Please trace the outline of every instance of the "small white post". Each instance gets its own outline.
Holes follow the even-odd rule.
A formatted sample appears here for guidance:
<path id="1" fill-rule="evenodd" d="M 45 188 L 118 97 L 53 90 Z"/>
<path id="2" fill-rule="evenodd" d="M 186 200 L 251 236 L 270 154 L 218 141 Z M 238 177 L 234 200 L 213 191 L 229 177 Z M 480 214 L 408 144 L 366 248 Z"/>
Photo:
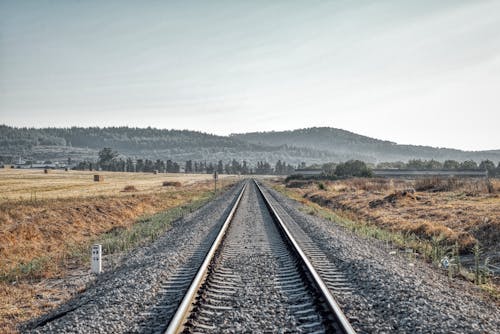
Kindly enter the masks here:
<path id="1" fill-rule="evenodd" d="M 91 265 L 91 269 L 92 273 L 99 274 L 102 272 L 102 245 L 98 244 L 96 244 L 92 246 Z"/>

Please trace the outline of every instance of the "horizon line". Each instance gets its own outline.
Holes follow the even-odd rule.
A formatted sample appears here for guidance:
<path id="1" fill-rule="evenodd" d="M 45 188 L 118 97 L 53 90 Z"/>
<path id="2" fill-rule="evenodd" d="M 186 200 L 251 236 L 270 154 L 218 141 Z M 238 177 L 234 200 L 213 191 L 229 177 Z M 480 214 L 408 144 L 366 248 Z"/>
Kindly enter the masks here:
<path id="1" fill-rule="evenodd" d="M 4 123 L 0 123 L 0 126 L 2 126 L 19 129 L 25 128 L 26 129 L 36 129 L 40 130 L 47 129 L 61 129 L 82 128 L 86 129 L 95 128 L 103 129 L 110 128 L 120 128 L 143 129 L 165 130 L 170 131 L 183 131 L 196 132 L 209 135 L 229 138 L 234 135 L 248 134 L 253 133 L 266 133 L 289 132 L 312 129 L 332 129 L 344 131 L 351 133 L 355 135 L 386 142 L 397 145 L 406 146 L 429 147 L 439 149 L 447 149 L 456 150 L 464 152 L 479 152 L 500 151 L 500 148 L 485 149 L 477 150 L 468 150 L 450 147 L 446 147 L 426 145 L 416 144 L 400 143 L 390 140 L 377 138 L 365 135 L 349 130 L 327 126 L 315 126 L 300 128 L 281 130 L 255 131 L 230 133 L 226 135 L 222 134 L 212 133 L 207 131 L 184 128 L 183 129 L 177 128 L 163 128 L 152 126 L 148 126 L 144 127 L 127 125 L 113 125 L 101 126 L 97 125 L 91 126 L 76 125 L 66 126 L 43 126 L 39 127 L 35 126 L 25 126 L 9 125 Z"/>

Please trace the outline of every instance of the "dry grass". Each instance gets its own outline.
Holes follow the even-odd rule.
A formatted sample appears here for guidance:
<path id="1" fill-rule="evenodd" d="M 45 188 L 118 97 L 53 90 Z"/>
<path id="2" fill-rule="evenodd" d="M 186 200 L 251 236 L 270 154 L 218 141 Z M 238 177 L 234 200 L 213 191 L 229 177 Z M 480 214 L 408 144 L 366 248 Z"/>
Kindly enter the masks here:
<path id="1" fill-rule="evenodd" d="M 474 179 L 452 178 L 445 178 L 433 177 L 431 178 L 427 178 L 419 179 L 414 182 L 415 189 L 418 191 L 438 192 L 445 191 L 449 192 L 454 191 L 460 191 L 465 193 L 470 196 L 488 193 L 495 193 L 495 180 L 492 181 L 484 179 Z"/>
<path id="2" fill-rule="evenodd" d="M 122 173 L 105 173 L 105 182 L 93 182 L 93 172 L 74 172 L 54 171 L 48 175 L 41 171 L 1 170 L 0 176 L 0 271 L 0 332 L 15 331 L 15 324 L 40 314 L 55 306 L 55 302 L 49 303 L 43 301 L 53 300 L 62 295 L 59 303 L 70 297 L 69 293 L 48 289 L 42 284 L 46 279 L 64 277 L 69 267 L 82 266 L 86 268 L 88 259 L 75 251 L 85 249 L 102 235 L 110 231 L 130 229 L 140 218 L 166 210 L 171 210 L 203 198 L 214 189 L 210 175 L 165 175 Z M 161 185 L 166 178 L 177 183 L 182 183 L 182 187 L 171 188 Z M 224 183 L 228 184 L 232 181 L 226 177 Z M 46 294 L 49 298 L 40 298 L 41 294 Z M 150 222 L 142 220 L 142 225 Z"/>
<path id="3" fill-rule="evenodd" d="M 432 179 L 414 181 L 378 179 L 350 179 L 338 181 L 324 181 L 320 191 L 316 184 L 308 184 L 292 190 L 305 198 L 356 220 L 362 220 L 394 232 L 412 233 L 423 239 L 430 240 L 434 237 L 444 238 L 444 242 L 451 244 L 458 243 L 462 252 L 469 252 L 474 244 L 479 242 L 486 252 L 496 252 L 500 251 L 500 185 L 500 180 L 491 180 L 488 184 L 487 180 L 467 179 L 452 179 L 448 180 Z"/>
<path id="4" fill-rule="evenodd" d="M 136 187 L 132 185 L 128 185 L 123 188 L 122 192 L 136 192 L 138 191 Z"/>
<path id="5" fill-rule="evenodd" d="M 70 171 L 54 170 L 49 174 L 44 174 L 43 170 L 0 169 L 0 202 L 11 201 L 23 201 L 51 199 L 68 198 L 77 198 L 116 195 L 127 185 L 135 186 L 140 194 L 155 192 L 159 191 L 159 187 L 163 181 L 180 182 L 184 185 L 188 186 L 200 181 L 212 181 L 212 175 L 206 174 L 165 174 L 139 173 L 105 172 L 98 172 L 105 177 L 103 182 L 93 182 L 95 172 L 83 171 Z M 220 179 L 232 178 L 227 175 L 220 175 Z"/>

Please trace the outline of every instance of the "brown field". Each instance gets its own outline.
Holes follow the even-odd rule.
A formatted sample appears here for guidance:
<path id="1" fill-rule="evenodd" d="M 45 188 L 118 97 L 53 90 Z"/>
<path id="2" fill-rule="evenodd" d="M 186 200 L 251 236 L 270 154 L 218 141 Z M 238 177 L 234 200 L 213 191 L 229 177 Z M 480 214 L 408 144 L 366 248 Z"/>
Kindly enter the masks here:
<path id="1" fill-rule="evenodd" d="M 53 170 L 48 175 L 41 170 L 0 169 L 0 203 L 9 200 L 33 200 L 73 198 L 126 195 L 121 192 L 127 185 L 135 186 L 140 194 L 156 192 L 160 190 L 159 186 L 165 181 L 179 182 L 185 185 L 190 185 L 199 181 L 207 181 L 212 180 L 212 175 L 204 174 L 171 174 L 136 173 L 104 172 L 72 171 Z M 104 176 L 104 182 L 93 182 L 93 176 L 97 174 Z M 231 176 L 219 175 L 222 180 Z"/>
<path id="2" fill-rule="evenodd" d="M 76 270 L 88 275 L 88 250 L 91 244 L 110 231 L 126 231 L 136 226 L 140 218 L 195 202 L 208 200 L 213 189 L 212 175 L 158 174 L 134 173 L 55 171 L 46 174 L 41 170 L 7 170 L 0 170 L 0 332 L 15 332 L 15 325 L 49 310 L 70 297 L 74 291 L 64 291 L 60 288 L 48 287 L 46 282 L 64 278 L 67 274 Z M 218 185 L 228 185 L 234 182 L 235 178 L 221 174 Z M 121 240 L 113 240 L 109 249 L 123 247 Z M 96 174 L 104 175 L 104 181 L 94 182 L 92 177 Z"/>
<path id="3" fill-rule="evenodd" d="M 489 181 L 473 179 L 461 180 L 453 179 L 449 180 L 433 179 L 411 180 L 363 179 L 349 179 L 336 181 L 289 181 L 287 188 L 303 198 L 333 210 L 342 215 L 356 220 L 360 220 L 395 232 L 412 233 L 426 241 L 438 237 L 450 244 L 458 243 L 462 253 L 470 252 L 475 243 L 479 243 L 485 252 L 500 252 L 500 180 Z"/>

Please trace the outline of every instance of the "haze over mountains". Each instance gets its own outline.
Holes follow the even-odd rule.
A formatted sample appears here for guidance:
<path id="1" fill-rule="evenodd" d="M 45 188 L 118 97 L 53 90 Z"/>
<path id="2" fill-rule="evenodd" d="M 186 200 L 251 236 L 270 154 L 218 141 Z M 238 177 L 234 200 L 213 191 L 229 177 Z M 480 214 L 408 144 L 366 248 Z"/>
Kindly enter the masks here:
<path id="1" fill-rule="evenodd" d="M 257 132 L 231 135 L 232 138 L 236 138 L 249 143 L 268 145 L 288 145 L 298 147 L 303 147 L 327 152 L 338 160 L 345 161 L 351 159 L 357 159 L 369 162 L 379 162 L 406 161 L 410 159 L 433 159 L 441 161 L 449 159 L 461 161 L 470 159 L 478 161 L 488 159 L 496 161 L 500 158 L 500 150 L 478 151 L 464 151 L 455 149 L 413 145 L 401 145 L 394 142 L 381 140 L 361 135 L 341 129 L 325 127 L 310 128 L 276 132 Z"/>
<path id="2" fill-rule="evenodd" d="M 95 159 L 98 151 L 104 147 L 111 147 L 125 156 L 154 159 L 170 159 L 180 162 L 187 160 L 225 161 L 235 159 L 240 161 L 245 160 L 251 164 L 261 161 L 275 162 L 281 160 L 294 165 L 304 161 L 306 164 L 345 161 L 352 158 L 374 163 L 385 161 L 406 161 L 410 159 L 433 159 L 441 161 L 448 159 L 462 161 L 471 159 L 477 161 L 488 159 L 497 163 L 500 159 L 500 150 L 474 152 L 424 146 L 403 145 L 364 136 L 340 129 L 324 127 L 275 132 L 257 132 L 220 136 L 188 130 L 167 130 L 151 128 L 112 127 L 102 128 L 84 128 L 80 127 L 64 128 L 18 128 L 0 125 L 0 160 L 10 157 L 16 159 L 21 158 L 25 160 L 64 160 L 70 157 L 74 160 Z"/>

